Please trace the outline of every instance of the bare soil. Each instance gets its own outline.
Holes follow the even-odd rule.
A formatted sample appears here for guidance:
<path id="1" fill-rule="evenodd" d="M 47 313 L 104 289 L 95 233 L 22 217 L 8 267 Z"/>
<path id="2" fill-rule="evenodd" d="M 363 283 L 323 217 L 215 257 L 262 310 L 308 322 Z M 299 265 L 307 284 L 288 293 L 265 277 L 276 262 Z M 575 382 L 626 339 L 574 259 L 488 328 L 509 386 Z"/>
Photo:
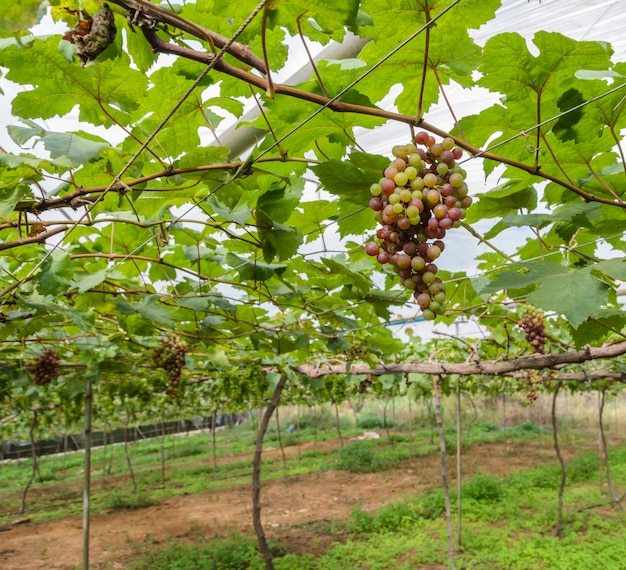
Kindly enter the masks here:
<path id="1" fill-rule="evenodd" d="M 262 491 L 264 528 L 268 539 L 280 541 L 289 553 L 322 552 L 334 541 L 341 540 L 341 536 L 330 533 L 327 522 L 347 519 L 355 508 L 373 512 L 383 505 L 437 488 L 441 483 L 441 461 L 438 453 L 406 463 L 397 470 L 368 474 L 356 474 L 334 471 L 286 477 L 264 482 Z M 168 499 L 154 506 L 133 511 L 117 511 L 92 516 L 90 524 L 90 568 L 95 569 L 124 569 L 137 553 L 137 546 L 145 541 L 164 543 L 168 540 L 193 540 L 202 535 L 207 541 L 214 537 L 223 537 L 235 532 L 253 536 L 251 513 L 252 483 L 234 485 L 226 489 Z M 71 570 L 82 565 L 82 517 L 71 517 L 42 523 L 22 522 L 0 531 L 0 569 L 5 570 Z M 554 460 L 554 451 L 543 443 L 524 441 L 508 441 L 506 448 L 502 442 L 475 445 L 463 452 L 463 480 L 472 476 L 478 471 L 501 475 Z M 448 471 L 451 481 L 456 477 L 453 458 L 448 457 Z M 269 449 L 264 454 L 280 456 L 278 449 Z M 288 447 L 288 460 L 293 460 L 294 450 Z M 338 447 L 339 441 L 328 443 Z"/>

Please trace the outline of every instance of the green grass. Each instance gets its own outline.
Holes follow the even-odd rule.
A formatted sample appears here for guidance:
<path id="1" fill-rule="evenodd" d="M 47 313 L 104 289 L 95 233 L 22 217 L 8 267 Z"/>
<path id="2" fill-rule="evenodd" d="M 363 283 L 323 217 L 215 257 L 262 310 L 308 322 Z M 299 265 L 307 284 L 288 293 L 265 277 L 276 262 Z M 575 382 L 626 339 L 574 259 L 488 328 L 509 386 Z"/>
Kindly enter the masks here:
<path id="1" fill-rule="evenodd" d="M 128 566 L 128 570 L 143 570 L 148 569 L 155 570 L 245 570 L 257 565 L 262 559 L 257 547 L 256 541 L 251 538 L 238 535 L 234 535 L 226 539 L 213 540 L 209 543 L 188 544 L 171 541 L 166 548 L 158 547 L 149 543 L 145 544 L 138 548 L 137 560 Z M 280 545 L 270 544 L 270 549 L 275 557 L 284 553 Z"/>

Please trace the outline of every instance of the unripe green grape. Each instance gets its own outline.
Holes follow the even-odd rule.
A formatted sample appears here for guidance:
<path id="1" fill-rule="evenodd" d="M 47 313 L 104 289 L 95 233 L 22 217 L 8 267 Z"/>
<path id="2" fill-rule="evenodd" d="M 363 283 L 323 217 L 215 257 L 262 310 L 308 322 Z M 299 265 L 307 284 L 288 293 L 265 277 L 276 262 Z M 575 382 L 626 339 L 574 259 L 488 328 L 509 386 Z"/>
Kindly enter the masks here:
<path id="1" fill-rule="evenodd" d="M 405 170 L 404 172 L 408 179 L 409 180 L 414 180 L 418 175 L 418 171 L 415 167 L 411 166 L 408 166 Z"/>
<path id="2" fill-rule="evenodd" d="M 408 177 L 405 172 L 399 172 L 395 175 L 394 179 L 394 183 L 398 186 L 402 186 L 406 185 L 408 181 Z"/>
<path id="3" fill-rule="evenodd" d="M 441 291 L 433 295 L 432 299 L 441 305 L 445 302 L 446 296 L 446 294 L 442 291 Z"/>
<path id="4" fill-rule="evenodd" d="M 444 176 L 448 171 L 448 167 L 449 168 L 447 164 L 443 162 L 442 162 L 437 165 L 436 170 L 437 172 L 440 176 Z"/>
<path id="5" fill-rule="evenodd" d="M 459 188 L 463 185 L 464 178 L 461 173 L 454 172 L 456 173 L 451 174 L 448 181 L 454 188 Z"/>
<path id="6" fill-rule="evenodd" d="M 443 148 L 441 144 L 440 143 L 436 143 L 436 144 L 431 145 L 429 150 L 433 155 L 437 157 L 441 155 Z"/>
<path id="7" fill-rule="evenodd" d="M 414 167 L 415 168 L 419 171 L 423 170 L 424 166 L 424 163 L 422 158 L 419 154 L 415 153 L 409 155 L 407 159 L 409 165 Z"/>
<path id="8" fill-rule="evenodd" d="M 370 191 L 373 197 L 374 196 L 379 196 L 382 192 L 382 188 L 380 184 L 379 183 L 375 183 L 370 186 Z"/>
<path id="9" fill-rule="evenodd" d="M 417 206 L 413 205 L 410 205 L 406 208 L 405 215 L 411 219 L 419 219 L 420 211 Z"/>
<path id="10" fill-rule="evenodd" d="M 431 321 L 435 319 L 436 317 L 435 313 L 431 310 L 429 309 L 425 309 L 422 313 L 422 318 L 426 321 Z"/>
<path id="11" fill-rule="evenodd" d="M 410 186 L 413 191 L 420 191 L 425 187 L 424 180 L 420 177 L 419 176 L 417 177 L 411 181 Z"/>
<path id="12" fill-rule="evenodd" d="M 415 256 L 411 261 L 411 266 L 414 270 L 418 272 L 423 270 L 426 266 L 426 262 L 424 258 L 420 256 Z"/>
<path id="13" fill-rule="evenodd" d="M 422 278 L 423 282 L 427 285 L 434 283 L 435 279 L 435 274 L 429 271 L 427 271 L 422 274 Z"/>
<path id="14" fill-rule="evenodd" d="M 399 194 L 400 200 L 405 203 L 410 202 L 411 198 L 412 200 L 412 195 L 411 191 L 407 189 L 403 189 Z"/>
<path id="15" fill-rule="evenodd" d="M 449 137 L 447 137 L 442 140 L 441 144 L 443 149 L 446 150 L 451 150 L 454 148 L 455 144 L 453 139 Z"/>

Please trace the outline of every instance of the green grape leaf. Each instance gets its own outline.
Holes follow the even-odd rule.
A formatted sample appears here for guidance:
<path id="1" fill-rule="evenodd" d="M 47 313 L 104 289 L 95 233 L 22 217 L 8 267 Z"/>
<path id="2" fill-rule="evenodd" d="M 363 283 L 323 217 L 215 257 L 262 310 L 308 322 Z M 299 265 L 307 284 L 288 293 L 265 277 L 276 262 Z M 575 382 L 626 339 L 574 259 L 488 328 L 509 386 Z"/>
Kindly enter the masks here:
<path id="1" fill-rule="evenodd" d="M 561 272 L 543 278 L 537 289 L 527 295 L 527 301 L 545 310 L 554 311 L 563 315 L 573 327 L 577 327 L 585 321 L 602 307 L 608 301 L 608 286 L 593 276 L 589 268 L 584 268 L 577 271 L 570 270 L 561 266 Z"/>
<path id="2" fill-rule="evenodd" d="M 342 200 L 365 207 L 369 202 L 371 196 L 369 189 L 371 185 L 379 180 L 383 170 L 379 168 L 382 163 L 381 158 L 372 156 L 372 161 L 368 164 L 363 153 L 354 153 L 354 160 L 344 161 L 331 160 L 312 167 L 312 169 L 318 177 L 323 187 L 330 192 L 339 196 Z M 383 168 L 389 165 L 389 160 L 385 160 Z"/>
<path id="3" fill-rule="evenodd" d="M 614 331 L 623 331 L 626 327 L 626 312 L 613 310 L 602 310 L 594 312 L 593 317 L 585 321 L 577 327 L 572 327 L 570 330 L 576 346 L 579 349 L 584 346 L 593 343 L 604 341 Z"/>
<path id="4" fill-rule="evenodd" d="M 56 160 L 61 159 L 67 159 L 71 166 L 79 166 L 91 160 L 99 155 L 102 150 L 111 146 L 106 142 L 101 139 L 93 140 L 99 137 L 91 137 L 87 138 L 74 133 L 60 133 L 46 132 L 41 138 L 45 147 L 50 153 L 52 158 Z"/>
<path id="5" fill-rule="evenodd" d="M 524 209 L 533 210 L 537 204 L 537 193 L 533 186 L 529 183 L 529 179 L 510 179 L 486 193 L 478 195 L 479 200 L 473 204 L 467 211 L 465 221 L 471 224 L 484 218 L 497 217 L 502 217 L 508 212 Z"/>
<path id="6" fill-rule="evenodd" d="M 611 278 L 623 281 L 626 281 L 626 258 L 615 258 L 596 263 L 592 268 L 593 273 L 597 272 L 602 275 L 606 275 Z"/>
<path id="7" fill-rule="evenodd" d="M 288 259 L 297 253 L 299 247 L 303 241 L 302 236 L 293 228 L 281 224 L 274 220 L 264 211 L 257 208 L 255 214 L 257 221 L 259 237 L 261 241 L 265 261 L 270 262 L 277 258 L 284 261 Z"/>
<path id="8" fill-rule="evenodd" d="M 255 260 L 251 261 L 240 257 L 228 251 L 224 259 L 224 263 L 236 270 L 239 276 L 242 281 L 266 281 L 275 275 L 279 275 L 284 272 L 287 266 L 284 264 L 268 264 Z"/>
<path id="9" fill-rule="evenodd" d="M 43 264 L 40 272 L 37 276 L 37 281 L 39 285 L 39 290 L 45 295 L 56 295 L 68 289 L 74 271 L 70 257 L 66 252 L 56 249 L 51 254 Z"/>

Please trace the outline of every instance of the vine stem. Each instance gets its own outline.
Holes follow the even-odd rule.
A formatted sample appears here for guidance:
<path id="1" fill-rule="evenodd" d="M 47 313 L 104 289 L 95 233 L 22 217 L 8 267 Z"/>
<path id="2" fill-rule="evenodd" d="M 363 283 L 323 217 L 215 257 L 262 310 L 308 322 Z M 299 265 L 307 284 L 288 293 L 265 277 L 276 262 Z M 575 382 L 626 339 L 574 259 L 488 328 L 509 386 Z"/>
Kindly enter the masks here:
<path id="1" fill-rule="evenodd" d="M 34 431 L 38 421 L 37 410 L 33 408 L 33 417 L 29 429 L 29 437 L 31 445 L 31 451 L 32 467 L 31 474 L 22 492 L 20 514 L 24 514 L 26 509 L 26 497 L 29 489 L 35 477 L 35 475 L 38 469 L 37 454 L 34 436 Z"/>
<path id="2" fill-rule="evenodd" d="M 91 458 L 92 436 L 92 381 L 88 379 L 85 386 L 85 426 L 84 430 L 85 436 L 84 475 L 83 504 L 83 570 L 89 570 L 90 540 L 90 506 L 91 484 Z"/>
<path id="3" fill-rule="evenodd" d="M 267 406 L 258 428 L 253 463 L 253 492 L 252 496 L 253 508 L 253 524 L 259 547 L 264 559 L 266 570 L 274 570 L 273 557 L 266 539 L 264 530 L 261 519 L 261 460 L 263 444 L 263 440 L 273 414 L 279 403 L 282 391 L 286 384 L 287 380 L 287 376 L 283 374 L 277 383 L 270 401 Z"/>
<path id="4" fill-rule="evenodd" d="M 599 412 L 599 427 L 602 455 L 602 461 L 604 462 L 607 484 L 613 502 L 621 507 L 621 500 L 617 495 L 613 486 L 610 468 L 606 438 L 604 427 L 603 415 L 605 404 L 606 388 L 604 388 L 600 391 Z"/>
<path id="5" fill-rule="evenodd" d="M 422 67 L 421 83 L 420 88 L 417 112 L 416 116 L 418 120 L 422 117 L 423 109 L 423 101 L 428 67 L 428 63 L 430 39 L 430 27 L 429 23 L 431 22 L 430 11 L 427 4 L 425 8 L 425 13 L 427 26 L 425 32 L 425 36 L 424 57 Z"/>

